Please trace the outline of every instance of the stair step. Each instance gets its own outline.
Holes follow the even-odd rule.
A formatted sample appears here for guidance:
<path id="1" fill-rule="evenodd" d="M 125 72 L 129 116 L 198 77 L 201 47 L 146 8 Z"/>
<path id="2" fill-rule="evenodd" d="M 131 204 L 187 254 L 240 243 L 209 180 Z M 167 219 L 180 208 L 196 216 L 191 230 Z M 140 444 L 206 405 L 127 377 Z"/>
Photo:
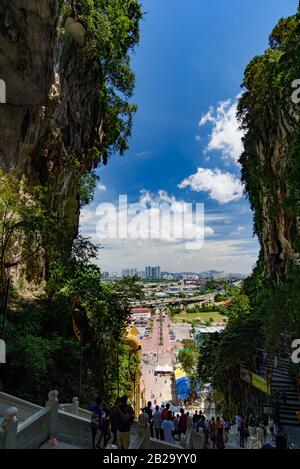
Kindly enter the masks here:
<path id="1" fill-rule="evenodd" d="M 291 407 L 279 408 L 279 411 L 282 416 L 284 413 L 288 413 L 293 415 L 296 416 L 296 412 L 299 412 L 300 408 L 295 406 L 296 407 Z"/>

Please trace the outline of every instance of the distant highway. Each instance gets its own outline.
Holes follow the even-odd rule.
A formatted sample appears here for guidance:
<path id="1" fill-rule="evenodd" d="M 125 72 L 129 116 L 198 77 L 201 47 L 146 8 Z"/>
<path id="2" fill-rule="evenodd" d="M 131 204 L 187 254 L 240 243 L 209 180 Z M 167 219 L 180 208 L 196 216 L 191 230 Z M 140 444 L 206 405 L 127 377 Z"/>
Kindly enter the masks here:
<path id="1" fill-rule="evenodd" d="M 161 307 L 169 305 L 186 304 L 201 303 L 199 302 L 213 301 L 214 299 L 215 294 L 206 294 L 208 295 L 203 295 L 195 297 L 179 298 L 159 299 L 153 300 L 146 300 L 137 304 L 132 304 L 132 307 L 139 307 L 143 306 L 148 307 Z"/>

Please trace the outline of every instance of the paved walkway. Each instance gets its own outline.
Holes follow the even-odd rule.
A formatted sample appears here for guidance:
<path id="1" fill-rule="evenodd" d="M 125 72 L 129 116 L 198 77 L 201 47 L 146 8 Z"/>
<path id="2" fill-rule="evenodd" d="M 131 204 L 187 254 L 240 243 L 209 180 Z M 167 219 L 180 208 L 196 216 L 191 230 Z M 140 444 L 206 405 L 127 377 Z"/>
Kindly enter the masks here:
<path id="1" fill-rule="evenodd" d="M 145 400 L 150 401 L 154 404 L 155 400 L 157 404 L 161 404 L 164 400 L 168 401 L 172 400 L 171 381 L 171 377 L 154 376 L 154 369 L 158 366 L 172 365 L 173 350 L 174 344 L 169 337 L 169 327 L 168 329 L 169 320 L 167 317 L 163 319 L 162 327 L 163 337 L 163 344 L 160 346 L 160 322 L 156 320 L 158 316 L 156 316 L 154 321 L 153 330 L 149 338 L 143 338 L 142 343 L 143 362 L 142 369 L 142 386 L 145 390 Z"/>

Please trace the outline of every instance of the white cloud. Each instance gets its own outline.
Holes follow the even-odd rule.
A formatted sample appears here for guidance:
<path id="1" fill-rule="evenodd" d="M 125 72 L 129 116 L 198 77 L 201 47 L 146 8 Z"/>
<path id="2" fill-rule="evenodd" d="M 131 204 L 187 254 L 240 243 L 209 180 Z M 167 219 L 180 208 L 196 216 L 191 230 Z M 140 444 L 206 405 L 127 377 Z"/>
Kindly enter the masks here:
<path id="1" fill-rule="evenodd" d="M 210 139 L 207 147 L 207 151 L 217 150 L 221 150 L 223 156 L 229 158 L 237 163 L 240 156 L 244 149 L 242 139 L 244 132 L 239 127 L 236 115 L 237 111 L 237 101 L 228 100 L 226 101 L 220 102 L 216 108 L 210 107 L 208 112 L 200 119 L 199 126 L 201 127 L 209 123 L 213 127 L 208 139 Z"/>
<path id="2" fill-rule="evenodd" d="M 195 138 L 195 140 L 199 142 L 200 140 L 201 142 L 201 136 L 200 135 L 196 135 Z"/>
<path id="3" fill-rule="evenodd" d="M 199 271 L 213 269 L 230 272 L 250 273 L 257 259 L 259 248 L 258 242 L 251 239 L 220 239 L 214 235 L 214 230 L 209 226 L 205 225 L 205 241 L 202 249 L 190 251 L 186 249 L 185 242 L 176 242 L 165 232 L 164 237 L 157 239 L 107 239 L 100 240 L 96 232 L 96 228 L 99 218 L 94 210 L 90 207 L 82 210 L 80 232 L 85 236 L 91 237 L 92 241 L 104 247 L 100 250 L 98 263 L 103 270 L 114 271 L 120 271 L 124 268 L 133 264 L 141 270 L 147 265 L 161 265 L 162 270 L 175 271 Z M 229 220 L 227 215 L 218 210 L 205 212 L 205 224 L 219 224 L 222 231 L 222 224 Z M 157 194 L 149 194 L 149 199 L 158 199 L 160 190 Z M 163 197 L 168 197 L 172 200 L 176 198 L 164 192 Z"/>
<path id="4" fill-rule="evenodd" d="M 151 192 L 144 189 L 140 191 L 140 197 L 139 201 L 140 203 L 148 205 L 158 203 L 158 204 L 162 203 L 173 204 L 179 204 L 181 205 L 186 203 L 182 200 L 178 201 L 174 196 L 170 196 L 165 190 L 160 190 L 155 194 L 151 193 Z"/>
<path id="5" fill-rule="evenodd" d="M 107 188 L 104 184 L 100 183 L 97 185 L 97 188 L 98 190 L 103 192 L 107 190 Z"/>
<path id="6" fill-rule="evenodd" d="M 237 230 L 239 233 L 245 230 L 245 227 L 243 226 L 238 226 Z"/>
<path id="7" fill-rule="evenodd" d="M 221 204 L 224 204 L 232 201 L 241 199 L 243 195 L 243 186 L 239 179 L 232 174 L 227 172 L 223 172 L 217 168 L 213 169 L 198 168 L 197 172 L 180 183 L 178 187 L 182 189 L 189 187 L 194 191 L 199 192 L 208 192 L 210 199 L 214 200 Z"/>
<path id="8" fill-rule="evenodd" d="M 90 208 L 83 209 L 81 213 L 81 232 L 92 237 L 94 241 L 98 237 L 98 241 L 117 239 L 120 232 L 125 233 L 126 239 L 145 240 L 153 240 L 165 243 L 176 243 L 180 244 L 194 241 L 201 242 L 205 238 L 213 236 L 214 232 L 213 228 L 209 226 L 205 226 L 203 214 L 199 207 L 177 199 L 163 190 L 159 190 L 157 193 L 153 194 L 146 190 L 142 190 L 139 200 L 134 204 L 128 204 L 127 216 L 125 208 L 116 204 L 100 204 L 94 211 Z"/>

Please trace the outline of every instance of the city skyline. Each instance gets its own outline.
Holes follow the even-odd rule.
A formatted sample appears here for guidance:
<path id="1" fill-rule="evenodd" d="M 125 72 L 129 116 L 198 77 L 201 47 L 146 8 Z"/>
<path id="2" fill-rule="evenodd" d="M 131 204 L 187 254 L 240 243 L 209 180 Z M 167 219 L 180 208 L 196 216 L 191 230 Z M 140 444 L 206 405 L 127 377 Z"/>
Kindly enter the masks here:
<path id="1" fill-rule="evenodd" d="M 128 277 L 136 275 L 143 279 L 151 279 L 151 277 L 147 277 L 147 268 L 154 269 L 158 268 L 160 272 L 160 278 L 163 279 L 163 277 L 168 275 L 172 276 L 197 276 L 203 279 L 207 274 L 206 278 L 211 278 L 215 275 L 216 277 L 229 276 L 243 276 L 245 275 L 239 272 L 234 272 L 218 271 L 214 269 L 210 269 L 206 271 L 178 271 L 176 272 L 172 271 L 164 270 L 159 266 L 155 267 L 147 266 L 143 269 L 139 269 L 135 267 L 125 268 L 121 269 L 121 271 L 108 271 L 102 270 L 103 278 L 107 278 L 116 276 L 121 277 Z"/>

